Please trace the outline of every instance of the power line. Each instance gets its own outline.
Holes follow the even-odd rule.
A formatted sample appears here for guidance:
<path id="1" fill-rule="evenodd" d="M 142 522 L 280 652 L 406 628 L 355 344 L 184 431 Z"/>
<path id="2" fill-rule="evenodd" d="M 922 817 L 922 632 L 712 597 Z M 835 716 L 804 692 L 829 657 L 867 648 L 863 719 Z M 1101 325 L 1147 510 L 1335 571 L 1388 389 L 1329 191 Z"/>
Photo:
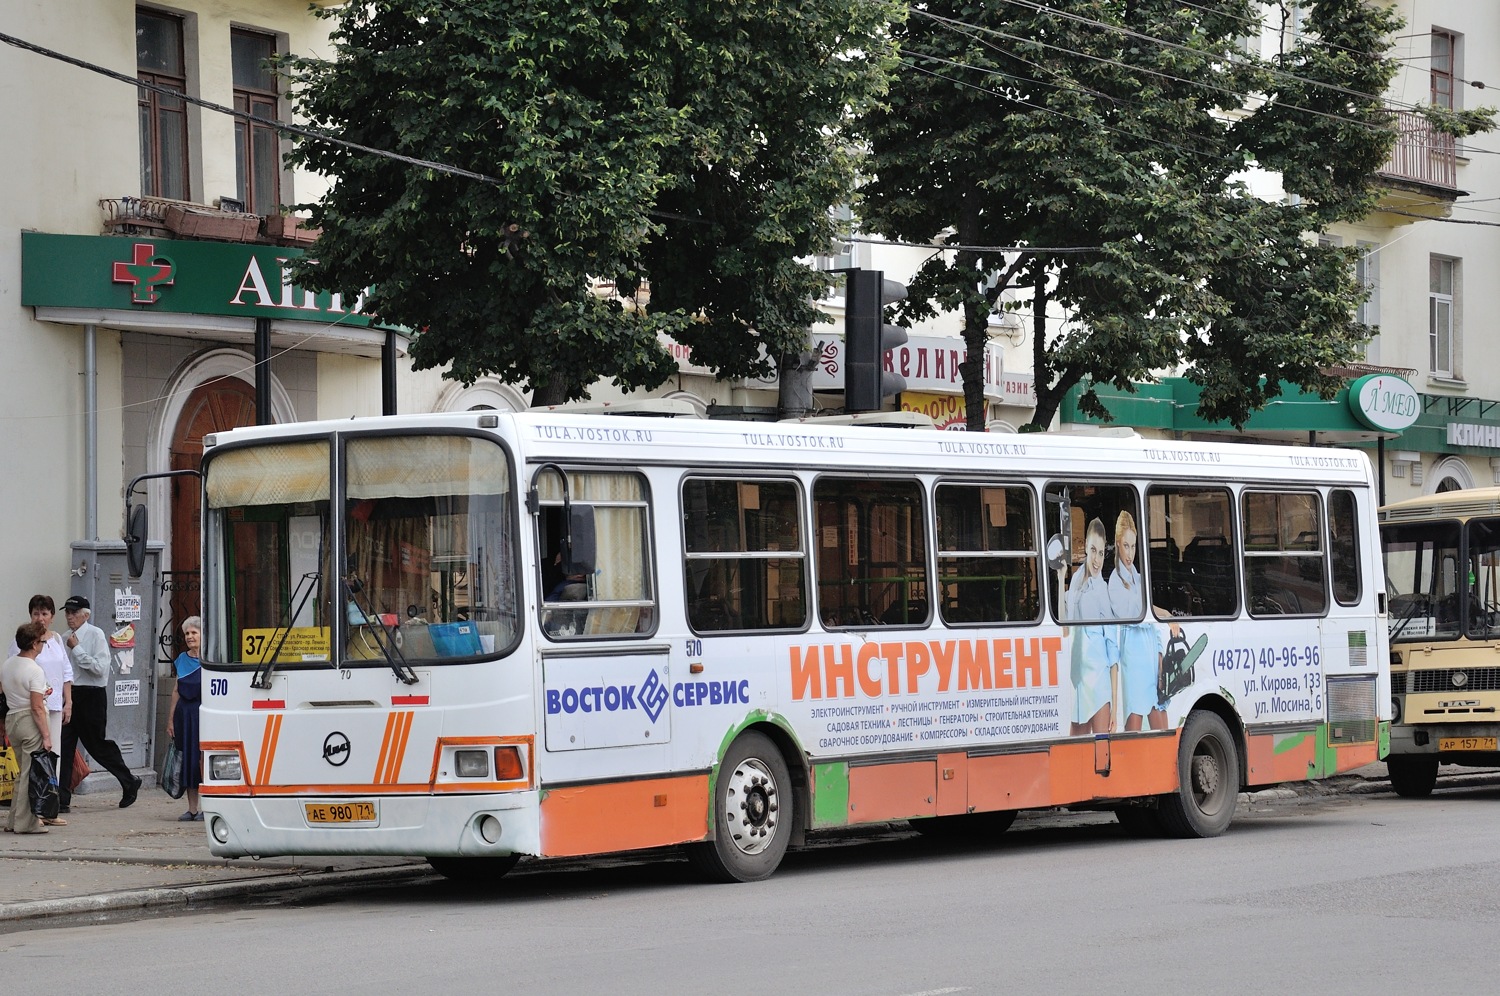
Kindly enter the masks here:
<path id="1" fill-rule="evenodd" d="M 209 101 L 163 85 L 157 84 L 55 51 L 0 31 L 0 41 L 139 88 L 148 90 L 243 120 L 272 128 L 280 132 L 320 141 L 442 173 L 497 186 L 503 185 L 498 178 L 434 161 L 412 157 L 339 138 L 317 130 L 266 118 Z"/>
<path id="2" fill-rule="evenodd" d="M 1126 63 L 1119 60 L 1012 34 L 993 28 L 989 28 L 929 13 L 913 10 L 920 15 L 940 23 L 953 30 L 960 27 L 969 29 L 961 33 L 978 41 L 970 32 L 979 32 L 1075 56 L 1176 82 L 1199 86 L 1244 100 L 1243 96 L 1230 88 L 1200 80 L 1191 80 L 1148 67 Z M 1374 131 L 1384 130 L 1381 126 L 1325 111 L 1305 107 L 1282 100 L 1266 100 L 1265 104 L 1302 112 Z M 996 50 L 1024 62 L 1029 61 L 1008 50 L 993 46 Z M 1203 56 L 1201 51 L 1185 49 Z M 1006 2 L 1021 2 L 1021 0 L 1006 0 Z M 1175 44 L 1163 41 L 1164 46 Z M 1317 81 L 1303 80 L 1309 84 Z"/>
<path id="3" fill-rule="evenodd" d="M 1085 253 L 1102 251 L 1103 247 L 1095 246 L 1050 247 L 1013 245 L 1009 246 L 993 246 L 901 241 L 892 239 L 856 236 L 847 236 L 842 241 L 879 245 L 886 245 L 939 250 L 1012 253 L 1024 254 L 1049 253 Z"/>

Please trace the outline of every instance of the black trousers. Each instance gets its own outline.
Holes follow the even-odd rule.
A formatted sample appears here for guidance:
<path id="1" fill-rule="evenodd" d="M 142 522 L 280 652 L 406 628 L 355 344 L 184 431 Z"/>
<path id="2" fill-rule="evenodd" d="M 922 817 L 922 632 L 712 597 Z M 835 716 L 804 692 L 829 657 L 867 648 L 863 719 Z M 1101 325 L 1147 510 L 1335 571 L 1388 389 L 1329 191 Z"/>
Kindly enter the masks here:
<path id="1" fill-rule="evenodd" d="M 134 777 L 125 763 L 117 745 L 106 737 L 107 711 L 107 690 L 103 687 L 75 685 L 73 687 L 73 705 L 71 721 L 63 725 L 60 757 L 59 792 L 61 805 L 70 805 L 73 761 L 77 747 L 80 743 L 90 756 L 120 781 L 122 789 L 134 783 Z"/>

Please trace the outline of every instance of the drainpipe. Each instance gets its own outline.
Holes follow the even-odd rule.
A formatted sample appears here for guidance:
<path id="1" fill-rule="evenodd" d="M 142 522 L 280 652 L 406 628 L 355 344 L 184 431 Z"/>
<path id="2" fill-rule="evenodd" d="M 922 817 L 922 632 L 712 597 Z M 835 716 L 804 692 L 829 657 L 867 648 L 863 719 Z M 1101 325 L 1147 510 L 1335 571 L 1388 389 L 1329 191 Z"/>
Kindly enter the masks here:
<path id="1" fill-rule="evenodd" d="M 97 393 L 97 332 L 94 324 L 85 325 L 85 368 L 84 372 L 85 388 L 85 513 L 84 535 L 95 541 L 99 540 L 98 523 L 98 430 Z"/>
<path id="2" fill-rule="evenodd" d="M 255 379 L 256 425 L 270 425 L 274 421 L 271 410 L 270 373 L 271 340 L 270 318 L 257 318 L 255 322 L 254 354 L 256 374 Z"/>
<path id="3" fill-rule="evenodd" d="M 395 357 L 396 351 L 395 332 L 387 329 L 381 360 L 382 386 L 382 415 L 389 416 L 397 414 L 397 386 Z"/>

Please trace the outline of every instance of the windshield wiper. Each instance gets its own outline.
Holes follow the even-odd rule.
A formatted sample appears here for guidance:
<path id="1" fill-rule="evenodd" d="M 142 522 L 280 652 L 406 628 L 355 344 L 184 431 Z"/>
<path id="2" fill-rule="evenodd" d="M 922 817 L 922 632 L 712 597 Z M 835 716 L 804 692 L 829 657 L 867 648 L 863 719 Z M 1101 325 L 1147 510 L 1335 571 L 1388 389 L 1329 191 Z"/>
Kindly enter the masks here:
<path id="1" fill-rule="evenodd" d="M 321 573 L 309 572 L 302 576 L 287 602 L 285 620 L 273 633 L 271 639 L 267 640 L 258 663 L 258 667 L 251 680 L 251 687 L 265 690 L 271 688 L 271 677 L 291 629 L 293 620 L 299 617 L 309 598 L 317 588 L 321 579 Z"/>
<path id="2" fill-rule="evenodd" d="M 362 617 L 388 665 L 398 679 L 405 684 L 412 685 L 420 681 L 419 677 L 406 661 L 398 639 L 398 633 L 393 626 L 388 626 L 380 614 L 372 611 L 373 607 L 367 599 L 365 605 L 360 605 L 358 595 L 365 588 L 355 575 L 351 574 L 343 579 L 342 585 L 349 604 L 354 605 L 357 615 Z M 351 626 L 355 624 L 352 617 L 349 621 Z"/>

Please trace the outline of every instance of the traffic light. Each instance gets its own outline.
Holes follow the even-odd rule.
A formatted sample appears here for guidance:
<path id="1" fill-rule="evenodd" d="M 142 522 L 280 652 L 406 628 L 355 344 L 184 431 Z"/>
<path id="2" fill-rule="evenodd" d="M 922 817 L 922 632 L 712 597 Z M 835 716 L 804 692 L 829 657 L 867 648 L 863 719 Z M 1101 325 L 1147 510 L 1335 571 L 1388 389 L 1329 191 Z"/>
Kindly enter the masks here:
<path id="1" fill-rule="evenodd" d="M 906 286 L 900 283 L 883 279 L 883 271 L 851 269 L 846 272 L 845 339 L 845 412 L 879 411 L 884 398 L 905 390 L 906 384 L 903 376 L 884 370 L 886 352 L 908 341 L 905 329 L 885 323 L 885 307 L 906 298 Z"/>

